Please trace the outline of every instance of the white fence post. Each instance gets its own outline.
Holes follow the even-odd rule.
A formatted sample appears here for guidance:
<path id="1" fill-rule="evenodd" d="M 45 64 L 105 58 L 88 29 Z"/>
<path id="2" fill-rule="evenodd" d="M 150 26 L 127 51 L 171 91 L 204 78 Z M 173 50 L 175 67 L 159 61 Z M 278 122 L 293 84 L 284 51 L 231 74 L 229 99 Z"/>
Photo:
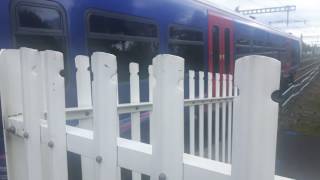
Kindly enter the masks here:
<path id="1" fill-rule="evenodd" d="M 59 52 L 49 51 L 44 52 L 44 82 L 46 87 L 45 91 L 47 106 L 46 104 L 47 110 L 48 132 L 48 142 L 47 147 L 49 156 L 43 158 L 49 158 L 48 173 L 49 171 L 48 177 L 44 177 L 49 180 L 68 180 L 67 153 L 66 139 L 65 104 L 65 97 L 64 78 L 60 76 L 60 71 L 63 70 L 63 54 Z"/>
<path id="2" fill-rule="evenodd" d="M 89 68 L 90 64 L 89 61 L 89 57 L 81 55 L 75 57 L 77 72 L 76 71 L 77 91 L 77 95 L 78 107 L 92 107 L 92 102 L 91 83 L 90 72 L 88 68 Z M 94 161 L 91 159 L 87 157 L 82 156 L 81 159 L 82 176 L 82 180 L 91 180 L 94 175 Z M 81 128 L 88 129 L 92 129 L 93 125 L 93 120 L 91 119 L 87 119 L 83 120 L 79 120 L 79 127 Z"/>
<path id="3" fill-rule="evenodd" d="M 78 107 L 90 107 L 92 106 L 91 87 L 91 83 L 90 72 L 88 68 L 90 67 L 89 61 L 89 57 L 81 55 L 80 55 L 75 58 L 75 59 L 77 71 L 76 73 L 77 87 Z M 84 121 L 79 121 L 80 125 L 79 126 L 83 128 L 92 128 L 92 122 L 91 120 L 88 120 Z"/>
<path id="4" fill-rule="evenodd" d="M 129 64 L 130 78 L 130 103 L 135 104 L 139 104 L 140 100 L 140 92 L 139 77 L 138 72 L 139 74 L 139 64 L 135 63 L 131 63 Z M 140 142 L 141 138 L 140 131 L 140 112 L 133 112 L 135 113 L 131 113 L 131 128 L 132 140 L 134 140 Z M 141 180 L 141 176 L 139 173 L 132 171 L 132 179 L 135 180 Z"/>
<path id="5" fill-rule="evenodd" d="M 226 160 L 226 110 L 227 104 L 226 102 L 222 102 L 222 162 L 225 162 Z M 227 79 L 226 74 L 223 74 L 222 77 L 222 96 L 223 98 L 227 96 Z"/>
<path id="6" fill-rule="evenodd" d="M 29 180 L 41 180 L 42 178 L 41 152 L 40 131 L 40 121 L 41 113 L 40 109 L 42 102 L 39 96 L 42 90 L 41 84 L 39 76 L 40 72 L 40 56 L 38 51 L 33 49 L 21 48 L 20 52 L 22 83 L 23 113 L 24 125 L 25 149 L 26 153 L 28 174 L 26 178 Z"/>
<path id="7" fill-rule="evenodd" d="M 262 56 L 248 56 L 240 59 L 236 61 L 235 82 L 235 86 L 240 89 L 240 96 L 235 99 L 234 104 L 233 142 L 232 163 L 232 180 L 269 180 L 274 179 L 275 165 L 277 127 L 278 109 L 278 104 L 271 100 L 271 94 L 279 88 L 281 66 L 280 61 L 270 58 Z"/>
<path id="8" fill-rule="evenodd" d="M 189 129 L 190 139 L 189 143 L 190 149 L 190 154 L 195 155 L 195 108 L 194 106 L 190 106 L 189 111 L 189 121 L 190 125 Z M 189 71 L 189 99 L 195 99 L 195 72 L 193 71 Z"/>
<path id="9" fill-rule="evenodd" d="M 118 116 L 117 110 L 118 94 L 117 65 L 116 56 L 106 53 L 97 52 L 92 55 L 93 83 L 93 105 L 94 127 L 93 126 L 94 134 L 94 148 L 96 153 L 95 172 L 95 180 L 118 180 L 117 155 L 117 142 L 118 122 L 117 124 Z"/>
<path id="10" fill-rule="evenodd" d="M 212 104 L 208 104 L 208 158 L 211 159 L 212 159 Z M 208 87 L 208 98 L 212 98 L 213 90 L 213 86 L 212 79 L 213 81 L 212 73 L 209 72 L 208 75 L 208 83 L 207 81 Z"/>
<path id="11" fill-rule="evenodd" d="M 152 103 L 153 101 L 153 96 L 154 98 L 153 91 L 154 93 L 155 82 L 153 66 L 151 65 L 148 66 L 149 80 L 149 102 Z M 153 120 L 153 112 L 149 112 L 149 134 L 150 144 L 152 144 L 153 140 L 151 129 L 151 124 Z"/>
<path id="12" fill-rule="evenodd" d="M 232 113 L 233 103 L 234 102 L 230 101 L 228 103 L 228 148 L 227 163 L 230 163 L 231 161 L 232 144 L 232 120 L 233 118 Z M 228 95 L 229 97 L 233 96 L 233 76 L 231 75 L 229 75 L 228 82 Z"/>
<path id="13" fill-rule="evenodd" d="M 153 108 L 154 118 L 151 126 L 153 134 L 152 137 L 155 138 L 152 145 L 152 153 L 154 169 L 152 176 L 153 180 L 163 179 L 170 180 L 183 180 L 183 166 L 184 138 L 183 133 L 184 124 L 183 120 L 184 108 L 184 88 L 183 84 L 184 74 L 184 59 L 176 56 L 168 55 L 159 55 L 153 59 L 153 64 L 156 81 L 156 86 L 154 89 L 154 103 Z"/>
<path id="14" fill-rule="evenodd" d="M 204 105 L 199 105 L 199 155 L 200 157 L 204 157 Z M 204 72 L 200 71 L 199 74 L 199 98 L 202 99 L 204 98 Z"/>
<path id="15" fill-rule="evenodd" d="M 216 161 L 220 161 L 220 103 L 216 103 L 215 106 L 215 159 Z M 220 74 L 215 74 L 215 96 L 216 98 L 220 97 Z"/>
<path id="16" fill-rule="evenodd" d="M 10 180 L 17 180 L 27 178 L 27 173 L 26 162 L 24 142 L 20 138 L 13 135 L 8 131 L 10 124 L 8 120 L 8 116 L 22 114 L 23 105 L 22 100 L 22 96 L 21 69 L 20 50 L 1 50 L 0 55 L 0 85 L 2 116 L 4 134 L 5 142 L 6 158 L 7 168 L 7 175 Z"/>

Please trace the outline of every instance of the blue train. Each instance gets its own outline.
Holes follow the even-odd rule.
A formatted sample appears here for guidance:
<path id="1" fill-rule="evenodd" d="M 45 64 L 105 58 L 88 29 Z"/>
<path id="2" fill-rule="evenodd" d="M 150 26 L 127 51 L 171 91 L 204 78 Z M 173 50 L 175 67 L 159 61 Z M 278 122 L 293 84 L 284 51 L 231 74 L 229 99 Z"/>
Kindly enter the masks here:
<path id="1" fill-rule="evenodd" d="M 74 57 L 79 54 L 90 55 L 95 51 L 102 51 L 114 54 L 118 57 L 119 77 L 120 82 L 127 82 L 129 78 L 128 69 L 129 62 L 136 61 L 142 66 L 140 74 L 143 79 L 147 77 L 147 68 L 154 56 L 160 53 L 168 53 L 178 55 L 186 59 L 186 69 L 201 70 L 206 70 L 216 73 L 234 73 L 234 60 L 240 57 L 252 54 L 258 54 L 276 58 L 282 62 L 282 82 L 284 88 L 290 82 L 300 62 L 300 40 L 288 34 L 276 30 L 261 24 L 251 19 L 243 17 L 235 13 L 224 10 L 204 0 L 63 0 L 0 0 L 0 48 L 11 48 L 28 47 L 43 50 L 50 49 L 60 51 L 64 53 L 67 106 L 72 107 L 77 105 L 77 100 L 75 75 L 76 71 Z"/>

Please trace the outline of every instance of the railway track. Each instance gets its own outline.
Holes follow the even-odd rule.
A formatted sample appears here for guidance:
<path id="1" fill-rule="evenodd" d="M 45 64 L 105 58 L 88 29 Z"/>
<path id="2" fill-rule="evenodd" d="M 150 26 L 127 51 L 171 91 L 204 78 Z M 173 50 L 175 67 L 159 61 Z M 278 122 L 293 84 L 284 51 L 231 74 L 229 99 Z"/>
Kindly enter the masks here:
<path id="1" fill-rule="evenodd" d="M 318 59 L 305 61 L 302 65 L 298 70 L 295 79 L 293 83 L 289 85 L 289 88 L 281 94 L 281 100 L 282 98 L 281 106 L 283 110 L 284 110 L 287 105 L 297 96 L 303 92 L 303 91 L 313 80 L 320 72 L 320 60 L 317 58 Z"/>

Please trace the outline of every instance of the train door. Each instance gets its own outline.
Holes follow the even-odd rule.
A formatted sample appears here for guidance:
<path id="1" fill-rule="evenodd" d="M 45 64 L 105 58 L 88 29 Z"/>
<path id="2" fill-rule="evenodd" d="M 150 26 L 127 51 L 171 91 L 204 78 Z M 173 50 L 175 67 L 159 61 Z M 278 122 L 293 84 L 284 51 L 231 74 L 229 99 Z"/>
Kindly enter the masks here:
<path id="1" fill-rule="evenodd" d="M 209 54 L 208 59 L 209 71 L 213 73 L 219 73 L 222 77 L 222 74 L 233 74 L 234 64 L 234 42 L 233 44 L 234 34 L 233 25 L 232 21 L 226 18 L 217 15 L 209 12 L 209 19 L 208 26 L 209 24 L 208 31 L 209 29 L 208 38 L 209 36 L 208 43 L 208 50 Z"/>
<path id="2" fill-rule="evenodd" d="M 234 35 L 233 24 L 231 20 L 209 12 L 208 23 L 208 31 L 209 29 L 208 36 L 208 53 L 209 51 L 208 59 L 209 71 L 213 73 L 214 75 L 219 74 L 221 80 L 224 74 L 233 74 L 234 70 Z M 215 87 L 215 79 L 215 78 L 213 78 L 213 83 Z M 222 96 L 222 89 L 221 88 L 220 92 Z M 223 88 L 221 83 L 220 87 Z M 215 94 L 215 88 L 213 94 Z"/>

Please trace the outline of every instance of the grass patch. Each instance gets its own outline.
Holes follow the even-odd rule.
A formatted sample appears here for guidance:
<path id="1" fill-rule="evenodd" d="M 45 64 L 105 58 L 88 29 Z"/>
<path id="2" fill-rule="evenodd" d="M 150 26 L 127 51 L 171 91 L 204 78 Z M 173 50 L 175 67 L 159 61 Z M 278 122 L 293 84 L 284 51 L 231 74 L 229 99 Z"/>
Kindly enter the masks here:
<path id="1" fill-rule="evenodd" d="M 292 125 L 292 129 L 305 135 L 314 136 L 320 136 L 320 122 L 311 122 L 307 123 L 301 122 L 299 123 L 298 123 L 294 125 Z"/>

